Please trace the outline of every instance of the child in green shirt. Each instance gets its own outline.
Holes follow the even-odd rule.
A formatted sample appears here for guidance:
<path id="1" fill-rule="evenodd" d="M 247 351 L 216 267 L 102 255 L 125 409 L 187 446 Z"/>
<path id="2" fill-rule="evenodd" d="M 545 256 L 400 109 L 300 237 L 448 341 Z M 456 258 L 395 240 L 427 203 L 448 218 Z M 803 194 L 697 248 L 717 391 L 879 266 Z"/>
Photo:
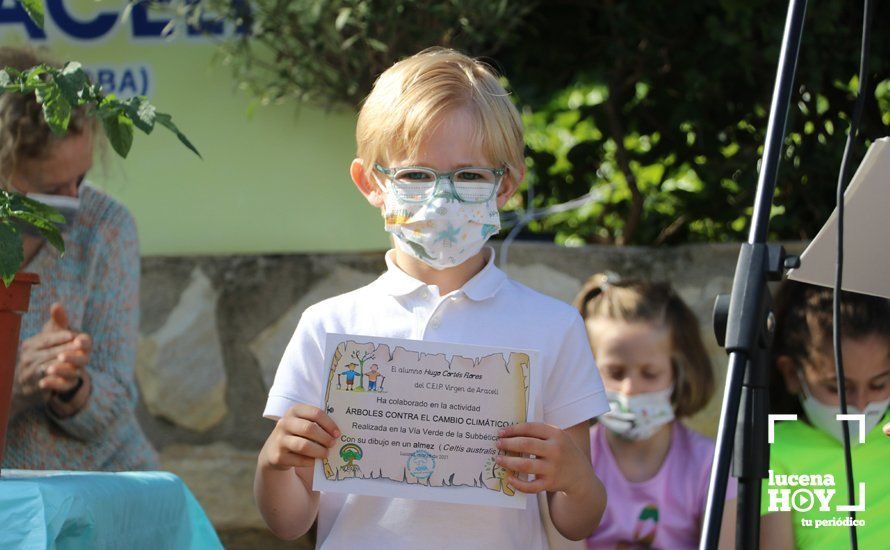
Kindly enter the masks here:
<path id="1" fill-rule="evenodd" d="M 770 476 L 764 483 L 762 502 L 761 544 L 763 548 L 845 548 L 849 546 L 849 513 L 842 508 L 848 503 L 841 425 L 835 416 L 839 411 L 838 387 L 833 356 L 832 327 L 832 289 L 788 281 L 780 288 L 777 298 L 777 328 L 773 353 L 770 405 L 772 414 L 797 414 L 798 421 L 777 422 L 770 450 Z M 862 508 L 855 513 L 859 548 L 886 548 L 890 530 L 885 520 L 890 514 L 890 476 L 885 475 L 890 442 L 881 432 L 890 399 L 890 302 L 880 298 L 844 292 L 840 317 L 848 413 L 864 415 L 864 443 L 860 443 L 859 423 L 849 422 L 857 505 Z"/>

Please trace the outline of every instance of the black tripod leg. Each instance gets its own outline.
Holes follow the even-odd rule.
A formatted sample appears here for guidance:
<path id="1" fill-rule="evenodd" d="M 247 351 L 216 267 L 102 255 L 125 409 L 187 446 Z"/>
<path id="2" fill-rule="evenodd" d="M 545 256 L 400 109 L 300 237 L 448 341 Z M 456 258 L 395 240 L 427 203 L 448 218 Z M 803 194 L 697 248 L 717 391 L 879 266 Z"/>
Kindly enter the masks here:
<path id="1" fill-rule="evenodd" d="M 762 347 L 748 363 L 742 395 L 735 440 L 733 466 L 734 474 L 738 479 L 738 496 L 736 548 L 755 550 L 759 549 L 760 517 L 760 506 L 763 480 L 768 476 L 769 460 L 769 449 L 767 439 L 768 414 L 769 410 L 768 395 L 768 350 Z"/>

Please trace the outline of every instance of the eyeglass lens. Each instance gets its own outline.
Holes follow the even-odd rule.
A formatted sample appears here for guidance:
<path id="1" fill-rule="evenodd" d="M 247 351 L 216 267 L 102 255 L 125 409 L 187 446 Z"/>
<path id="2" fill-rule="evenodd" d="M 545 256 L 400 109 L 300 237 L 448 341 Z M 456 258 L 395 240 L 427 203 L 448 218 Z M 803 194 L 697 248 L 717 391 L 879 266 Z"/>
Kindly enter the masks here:
<path id="1" fill-rule="evenodd" d="M 493 170 L 482 168 L 469 168 L 456 171 L 451 178 L 454 188 L 454 192 L 459 200 L 472 203 L 484 202 L 490 199 L 494 192 L 498 177 Z M 393 175 L 396 192 L 404 199 L 410 201 L 422 201 L 430 198 L 435 191 L 437 182 L 437 175 L 433 171 L 420 168 L 407 168 L 397 170 Z"/>

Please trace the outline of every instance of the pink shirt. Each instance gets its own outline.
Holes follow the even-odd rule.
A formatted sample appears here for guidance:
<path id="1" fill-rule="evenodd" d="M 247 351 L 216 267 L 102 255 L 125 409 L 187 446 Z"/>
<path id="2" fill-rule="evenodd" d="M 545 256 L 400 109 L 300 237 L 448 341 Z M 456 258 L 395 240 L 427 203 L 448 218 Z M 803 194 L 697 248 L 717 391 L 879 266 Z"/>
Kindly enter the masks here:
<path id="1" fill-rule="evenodd" d="M 682 549 L 697 548 L 704 514 L 710 471 L 714 453 L 714 441 L 683 426 L 682 422 L 674 422 L 670 447 L 663 464 L 655 476 L 644 482 L 628 482 L 618 467 L 605 436 L 605 429 L 597 424 L 590 429 L 591 455 L 595 472 L 604 485 L 608 496 L 607 507 L 598 529 L 587 541 L 588 549 L 626 550 L 641 548 Z M 736 499 L 736 479 L 731 477 L 727 492 L 727 500 Z"/>

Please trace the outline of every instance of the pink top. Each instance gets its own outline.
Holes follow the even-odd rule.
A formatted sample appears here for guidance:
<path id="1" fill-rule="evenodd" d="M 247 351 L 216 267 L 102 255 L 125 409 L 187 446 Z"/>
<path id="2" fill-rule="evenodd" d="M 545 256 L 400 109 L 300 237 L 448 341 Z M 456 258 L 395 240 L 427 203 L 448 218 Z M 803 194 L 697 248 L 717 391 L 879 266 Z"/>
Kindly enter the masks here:
<path id="1" fill-rule="evenodd" d="M 705 509 L 710 471 L 714 453 L 714 441 L 684 426 L 681 422 L 673 422 L 670 447 L 663 464 L 655 476 L 644 482 L 628 482 L 619 469 L 605 436 L 605 429 L 598 424 L 590 428 L 591 456 L 595 472 L 604 485 L 608 496 L 607 506 L 602 520 L 596 532 L 587 541 L 588 549 L 626 549 L 649 548 L 674 549 L 697 548 Z M 730 477 L 726 500 L 736 499 L 737 486 L 735 478 Z"/>

